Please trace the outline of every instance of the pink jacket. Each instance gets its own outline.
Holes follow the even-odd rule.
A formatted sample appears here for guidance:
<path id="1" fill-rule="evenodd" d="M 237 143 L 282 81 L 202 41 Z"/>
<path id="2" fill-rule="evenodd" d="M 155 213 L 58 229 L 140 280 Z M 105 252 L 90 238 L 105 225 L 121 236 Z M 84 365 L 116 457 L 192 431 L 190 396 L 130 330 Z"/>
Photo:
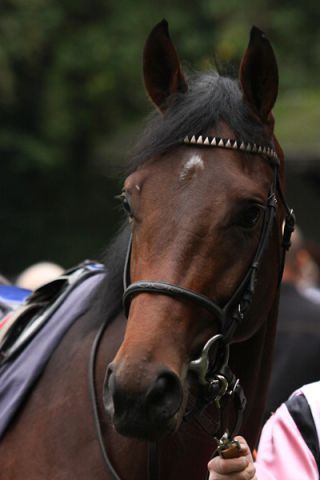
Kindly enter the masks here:
<path id="1" fill-rule="evenodd" d="M 256 462 L 257 480 L 319 480 L 319 471 L 314 457 L 305 442 L 295 422 L 290 414 L 286 405 L 282 404 L 266 423 L 263 429 L 258 449 L 258 453 Z M 310 407 L 313 418 L 315 424 L 317 437 L 316 441 L 319 443 L 320 433 L 320 382 L 317 382 L 307 385 L 296 391 L 293 395 L 299 395 L 304 394 Z"/>

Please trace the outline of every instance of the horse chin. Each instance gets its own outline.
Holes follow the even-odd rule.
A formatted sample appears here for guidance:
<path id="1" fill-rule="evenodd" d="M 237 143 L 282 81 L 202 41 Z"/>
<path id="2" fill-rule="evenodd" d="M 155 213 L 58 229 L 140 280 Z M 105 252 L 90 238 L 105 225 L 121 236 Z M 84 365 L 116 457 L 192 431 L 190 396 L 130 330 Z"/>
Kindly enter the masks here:
<path id="1" fill-rule="evenodd" d="M 177 415 L 165 421 L 155 422 L 146 421 L 145 418 L 133 417 L 131 419 L 129 415 L 123 415 L 120 417 L 113 415 L 113 423 L 115 428 L 118 433 L 124 436 L 133 438 L 144 441 L 150 441 L 152 442 L 157 441 L 164 437 L 173 433 L 178 429 L 178 419 Z"/>
<path id="2" fill-rule="evenodd" d="M 175 414 L 169 417 L 159 414 L 159 417 L 155 417 L 154 414 L 150 416 L 147 412 L 139 410 L 131 409 L 119 412 L 115 407 L 111 396 L 107 392 L 104 397 L 104 407 L 106 412 L 110 418 L 115 429 L 120 435 L 145 441 L 157 441 L 166 436 L 174 433 L 179 427 L 181 423 L 183 415 L 183 408 L 179 409 Z"/>

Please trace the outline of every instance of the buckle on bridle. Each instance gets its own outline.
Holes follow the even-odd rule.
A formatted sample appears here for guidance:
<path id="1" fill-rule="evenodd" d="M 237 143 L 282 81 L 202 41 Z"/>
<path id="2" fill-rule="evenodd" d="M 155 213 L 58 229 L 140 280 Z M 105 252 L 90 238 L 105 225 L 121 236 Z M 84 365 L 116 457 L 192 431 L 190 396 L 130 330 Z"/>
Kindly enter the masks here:
<path id="1" fill-rule="evenodd" d="M 210 382 L 209 384 L 209 388 L 210 396 L 212 395 L 213 396 L 213 400 L 217 408 L 221 408 L 220 400 L 227 394 L 229 386 L 229 383 L 227 379 L 224 375 L 218 373 L 214 377 Z"/>
<path id="2" fill-rule="evenodd" d="M 201 385 L 210 385 L 214 378 L 210 379 L 208 376 L 211 366 L 209 356 L 211 350 L 213 346 L 218 344 L 220 340 L 224 348 L 223 357 L 221 364 L 214 370 L 218 371 L 226 365 L 227 365 L 229 358 L 229 345 L 224 343 L 224 336 L 221 334 L 216 334 L 208 340 L 203 349 L 200 355 L 200 357 L 194 360 L 189 363 L 189 370 L 196 374 Z"/>

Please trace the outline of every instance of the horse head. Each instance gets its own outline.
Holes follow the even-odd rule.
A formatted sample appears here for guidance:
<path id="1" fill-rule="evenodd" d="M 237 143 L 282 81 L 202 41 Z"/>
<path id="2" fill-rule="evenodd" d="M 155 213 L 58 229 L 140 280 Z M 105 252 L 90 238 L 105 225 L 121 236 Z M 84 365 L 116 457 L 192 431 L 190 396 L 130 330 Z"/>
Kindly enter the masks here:
<path id="1" fill-rule="evenodd" d="M 114 359 L 108 367 L 104 390 L 104 402 L 118 432 L 127 436 L 153 440 L 176 430 L 183 419 L 195 375 L 190 367 L 199 356 L 208 340 L 220 333 L 233 346 L 252 338 L 266 320 L 277 295 L 281 265 L 281 249 L 283 210 L 279 197 L 283 155 L 273 133 L 274 123 L 272 113 L 278 90 L 278 70 L 272 47 L 263 33 L 253 26 L 248 47 L 242 59 L 238 81 L 212 73 L 191 76 L 188 81 L 183 73 L 175 48 L 169 36 L 167 23 L 163 21 L 150 32 L 144 51 L 144 79 L 147 92 L 157 109 L 140 142 L 130 174 L 126 179 L 121 197 L 129 218 L 132 232 L 132 243 L 129 247 L 125 277 L 125 302 L 128 318 L 124 339 Z M 219 355 L 214 348 L 213 357 Z"/>

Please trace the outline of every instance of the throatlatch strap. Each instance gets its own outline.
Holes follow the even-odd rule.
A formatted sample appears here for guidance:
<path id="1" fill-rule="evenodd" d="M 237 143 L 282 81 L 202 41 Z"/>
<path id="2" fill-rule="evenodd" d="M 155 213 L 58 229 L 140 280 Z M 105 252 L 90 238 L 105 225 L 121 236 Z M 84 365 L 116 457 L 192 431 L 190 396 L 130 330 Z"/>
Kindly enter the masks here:
<path id="1" fill-rule="evenodd" d="M 289 398 L 285 404 L 287 407 L 289 412 L 296 424 L 306 444 L 312 453 L 315 459 L 318 469 L 320 474 L 320 458 L 319 441 L 316 428 L 309 404 L 303 394 L 299 394 Z"/>

